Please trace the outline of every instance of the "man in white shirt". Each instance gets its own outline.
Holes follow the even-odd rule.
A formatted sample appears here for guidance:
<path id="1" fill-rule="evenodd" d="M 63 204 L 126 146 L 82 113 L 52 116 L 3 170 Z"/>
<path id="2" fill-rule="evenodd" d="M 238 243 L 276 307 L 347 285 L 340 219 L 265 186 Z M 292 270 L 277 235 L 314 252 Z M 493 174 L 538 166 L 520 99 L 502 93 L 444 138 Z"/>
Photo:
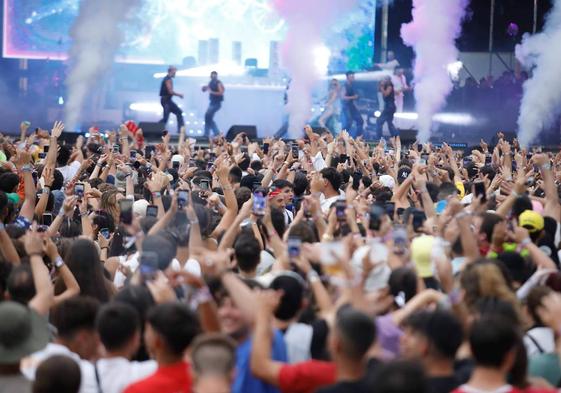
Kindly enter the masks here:
<path id="1" fill-rule="evenodd" d="M 339 199 L 341 195 L 340 188 L 342 180 L 340 175 L 335 168 L 329 167 L 320 171 L 320 176 L 319 181 L 313 181 L 311 187 L 312 193 L 321 193 L 320 198 L 321 209 L 323 214 L 328 214 L 332 205 Z"/>
<path id="2" fill-rule="evenodd" d="M 60 171 L 63 176 L 64 180 L 64 184 L 72 180 L 80 168 L 81 164 L 80 162 L 76 160 L 69 162 L 72 154 L 68 147 L 64 145 L 61 145 L 57 153 L 57 167 L 56 169 Z"/>
<path id="3" fill-rule="evenodd" d="M 88 360 L 96 357 L 99 343 L 95 329 L 95 319 L 99 306 L 99 302 L 93 298 L 75 297 L 58 304 L 52 311 L 50 317 L 52 323 L 58 331 L 54 342 L 50 343 L 43 349 L 22 360 L 20 366 L 22 374 L 30 380 L 34 380 L 37 368 L 41 362 L 55 355 L 68 356 L 77 362 L 80 367 L 82 375 L 80 389 L 80 393 L 98 393 L 93 365 Z"/>
<path id="4" fill-rule="evenodd" d="M 158 364 L 152 360 L 141 362 L 131 361 L 141 345 L 141 322 L 137 311 L 131 306 L 125 303 L 113 302 L 102 307 L 96 320 L 96 328 L 107 355 L 98 360 L 94 365 L 100 390 L 105 393 L 120 393 L 130 384 L 147 377 L 155 372 Z"/>
<path id="5" fill-rule="evenodd" d="M 375 65 L 383 71 L 389 72 L 388 76 L 393 75 L 395 70 L 401 65 L 396 58 L 393 51 L 387 51 L 387 62 L 383 63 L 376 63 Z M 385 106 L 382 94 L 379 91 L 378 93 L 379 111 L 382 112 Z"/>

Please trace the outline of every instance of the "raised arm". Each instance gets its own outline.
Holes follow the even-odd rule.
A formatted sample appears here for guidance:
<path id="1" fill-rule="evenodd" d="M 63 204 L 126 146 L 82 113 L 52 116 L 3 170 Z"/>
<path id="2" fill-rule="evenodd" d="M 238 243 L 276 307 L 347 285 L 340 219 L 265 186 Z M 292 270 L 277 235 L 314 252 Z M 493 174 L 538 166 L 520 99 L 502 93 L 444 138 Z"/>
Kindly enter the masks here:
<path id="1" fill-rule="evenodd" d="M 54 298 L 54 289 L 50 279 L 49 273 L 47 268 L 43 261 L 43 240 L 40 233 L 36 232 L 36 224 L 33 224 L 32 228 L 24 237 L 24 243 L 25 249 L 29 257 L 33 280 L 36 292 L 35 296 L 31 299 L 28 305 L 41 315 L 47 316 L 50 308 L 53 304 Z"/>
<path id="2" fill-rule="evenodd" d="M 33 168 L 30 163 L 31 161 L 31 154 L 27 151 L 18 151 L 18 157 L 16 166 L 23 174 L 25 197 L 23 204 L 20 211 L 20 216 L 25 217 L 28 221 L 33 221 L 35 210 L 36 189 L 32 175 Z"/>

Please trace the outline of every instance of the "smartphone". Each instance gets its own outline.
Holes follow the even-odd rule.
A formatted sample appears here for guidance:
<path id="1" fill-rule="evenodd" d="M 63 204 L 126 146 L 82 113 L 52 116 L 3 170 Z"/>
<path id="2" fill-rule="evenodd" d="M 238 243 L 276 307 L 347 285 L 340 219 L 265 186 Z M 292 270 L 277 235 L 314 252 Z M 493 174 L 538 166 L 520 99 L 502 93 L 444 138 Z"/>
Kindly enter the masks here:
<path id="1" fill-rule="evenodd" d="M 485 163 L 486 165 L 491 164 L 492 160 L 492 155 L 490 154 L 486 154 L 485 161 Z"/>
<path id="2" fill-rule="evenodd" d="M 74 187 L 74 193 L 79 199 L 83 198 L 84 194 L 84 184 L 82 183 L 76 183 Z"/>
<path id="3" fill-rule="evenodd" d="M 153 154 L 155 150 L 155 146 L 151 145 L 147 145 L 145 148 L 145 157 L 146 159 L 150 159 Z"/>
<path id="4" fill-rule="evenodd" d="M 412 214 L 413 214 L 412 225 L 415 232 L 418 232 L 422 227 L 426 219 L 426 216 L 424 212 L 420 210 L 416 209 L 415 209 Z"/>
<path id="5" fill-rule="evenodd" d="M 146 177 L 149 177 L 152 173 L 152 165 L 149 163 L 148 162 L 145 166 Z"/>
<path id="6" fill-rule="evenodd" d="M 114 144 L 113 147 L 113 153 L 120 153 L 121 151 L 121 146 L 118 144 Z"/>
<path id="7" fill-rule="evenodd" d="M 140 264 L 139 269 L 141 278 L 143 282 L 151 281 L 155 279 L 159 270 L 158 265 L 158 255 L 153 252 L 142 252 L 140 256 Z"/>
<path id="8" fill-rule="evenodd" d="M 168 135 L 168 131 L 166 130 L 165 129 L 162 133 L 162 137 L 164 137 Z"/>
<path id="9" fill-rule="evenodd" d="M 182 209 L 188 205 L 189 201 L 189 191 L 187 190 L 179 190 L 178 193 L 177 201 L 179 209 Z"/>
<path id="10" fill-rule="evenodd" d="M 180 162 L 178 161 L 172 161 L 172 168 L 177 169 L 179 169 L 180 165 Z"/>
<path id="11" fill-rule="evenodd" d="M 266 196 L 261 192 L 255 192 L 253 195 L 253 207 L 252 211 L 254 215 L 259 216 L 263 216 L 265 215 L 266 203 Z"/>
<path id="12" fill-rule="evenodd" d="M 146 216 L 157 217 L 158 213 L 158 207 L 155 205 L 148 205 L 146 211 Z"/>
<path id="13" fill-rule="evenodd" d="M 241 147 L 240 145 L 240 149 L 241 153 L 245 153 L 244 154 L 248 152 L 248 147 L 244 145 L 242 145 Z"/>
<path id="14" fill-rule="evenodd" d="M 337 200 L 335 205 L 337 221 L 342 222 L 346 221 L 346 209 L 347 205 L 345 200 Z"/>
<path id="15" fill-rule="evenodd" d="M 41 153 L 39 153 L 38 156 L 40 159 L 45 159 L 47 154 L 48 153 L 43 152 Z"/>
<path id="16" fill-rule="evenodd" d="M 42 224 L 46 226 L 50 226 L 52 222 L 52 214 L 50 213 L 44 213 L 42 216 Z"/>
<path id="17" fill-rule="evenodd" d="M 477 197 L 481 196 L 481 198 L 482 202 L 486 202 L 486 193 L 485 184 L 482 182 L 474 182 L 473 187 L 475 196 Z"/>
<path id="18" fill-rule="evenodd" d="M 49 151 L 49 147 L 50 147 L 49 145 L 45 145 L 44 147 L 43 145 L 43 151 L 44 153 L 48 153 Z"/>
<path id="19" fill-rule="evenodd" d="M 208 179 L 201 179 L 199 183 L 199 187 L 204 190 L 209 190 L 210 188 L 210 183 Z"/>
<path id="20" fill-rule="evenodd" d="M 110 237 L 110 232 L 108 228 L 101 228 L 99 232 L 105 239 L 109 239 Z"/>
<path id="21" fill-rule="evenodd" d="M 373 205 L 371 209 L 369 215 L 369 229 L 372 230 L 376 231 L 380 230 L 382 219 L 386 212 L 383 208 L 377 205 Z"/>
<path id="22" fill-rule="evenodd" d="M 344 163 L 347 162 L 347 161 L 349 157 L 345 154 L 341 154 L 339 160 L 340 163 Z"/>
<path id="23" fill-rule="evenodd" d="M 120 217 L 120 222 L 124 224 L 128 225 L 132 224 L 133 214 L 133 201 L 130 199 L 121 199 L 120 201 L 119 199 Z"/>
<path id="24" fill-rule="evenodd" d="M 252 191 L 254 191 L 261 187 L 262 187 L 261 182 L 257 181 L 255 182 L 253 182 L 252 187 Z"/>
<path id="25" fill-rule="evenodd" d="M 262 149 L 264 154 L 267 155 L 269 151 L 269 143 L 263 143 L 263 145 Z"/>
<path id="26" fill-rule="evenodd" d="M 299 155 L 298 145 L 297 144 L 293 144 L 291 149 L 292 153 L 292 157 L 295 159 L 298 159 Z"/>
<path id="27" fill-rule="evenodd" d="M 288 239 L 287 246 L 288 254 L 290 259 L 298 258 L 300 256 L 301 246 L 301 239 L 296 237 L 289 237 Z"/>
<path id="28" fill-rule="evenodd" d="M 353 181 L 352 183 L 352 187 L 355 191 L 359 189 L 360 186 L 360 182 L 362 177 L 362 173 L 360 172 L 355 172 L 352 177 Z"/>
<path id="29" fill-rule="evenodd" d="M 393 229 L 392 234 L 394 249 L 394 253 L 400 255 L 404 253 L 407 247 L 407 243 L 408 237 L 406 228 L 402 225 L 395 225 Z"/>
<path id="30" fill-rule="evenodd" d="M 131 150 L 130 153 L 130 159 L 131 161 L 135 161 L 136 159 L 137 154 L 136 150 Z"/>

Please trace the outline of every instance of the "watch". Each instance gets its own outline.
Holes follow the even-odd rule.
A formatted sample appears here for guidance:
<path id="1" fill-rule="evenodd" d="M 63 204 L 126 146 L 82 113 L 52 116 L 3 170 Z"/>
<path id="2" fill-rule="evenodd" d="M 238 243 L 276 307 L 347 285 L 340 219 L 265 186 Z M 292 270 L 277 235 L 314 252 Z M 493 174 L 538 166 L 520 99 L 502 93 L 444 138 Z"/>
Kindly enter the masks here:
<path id="1" fill-rule="evenodd" d="M 59 256 L 57 256 L 54 261 L 54 265 L 56 269 L 60 269 L 64 264 L 64 260 Z"/>
<path id="2" fill-rule="evenodd" d="M 544 170 L 551 170 L 551 165 L 549 162 L 544 164 L 540 167 Z"/>
<path id="3" fill-rule="evenodd" d="M 46 187 L 43 187 L 41 192 L 43 193 L 41 194 L 49 194 L 50 192 L 50 188 L 49 186 L 45 186 Z"/>
<path id="4" fill-rule="evenodd" d="M 32 172 L 33 168 L 30 164 L 27 164 L 23 165 L 21 169 L 23 173 L 24 172 Z"/>

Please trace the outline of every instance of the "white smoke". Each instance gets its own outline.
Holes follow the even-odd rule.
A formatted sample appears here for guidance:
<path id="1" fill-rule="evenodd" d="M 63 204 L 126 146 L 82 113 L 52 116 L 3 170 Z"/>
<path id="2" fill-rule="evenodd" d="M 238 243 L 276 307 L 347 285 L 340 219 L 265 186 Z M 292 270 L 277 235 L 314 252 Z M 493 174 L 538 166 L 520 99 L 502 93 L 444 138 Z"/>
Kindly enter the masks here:
<path id="1" fill-rule="evenodd" d="M 552 125 L 561 111 L 561 79 L 558 74 L 561 69 L 561 53 L 558 48 L 561 41 L 561 0 L 556 0 L 552 10 L 547 17 L 543 32 L 532 36 L 525 35 L 521 44 L 516 47 L 516 57 L 527 69 L 535 66 L 532 77 L 524 83 L 524 92 L 518 120 L 518 138 L 522 147 L 526 147 L 537 137 L 541 130 Z"/>
<path id="2" fill-rule="evenodd" d="M 454 42 L 461 32 L 461 25 L 469 0 L 414 0 L 412 14 L 414 19 L 408 24 L 402 25 L 401 36 L 405 44 L 414 48 L 416 55 L 414 71 L 416 107 L 418 114 L 418 123 L 419 133 L 417 138 L 422 144 L 429 141 L 433 115 L 445 105 L 448 94 L 452 91 L 453 85 L 447 69 L 448 65 L 457 61 L 458 51 Z"/>
<path id="3" fill-rule="evenodd" d="M 314 66 L 314 53 L 318 53 L 318 48 L 322 48 L 324 33 L 336 22 L 338 18 L 343 16 L 357 4 L 357 0 L 311 0 L 274 0 L 273 3 L 276 10 L 287 23 L 287 34 L 281 49 L 281 60 L 284 68 L 289 72 L 291 80 L 290 88 L 288 92 L 288 99 L 287 110 L 290 116 L 289 125 L 289 137 L 298 138 L 302 136 L 304 126 L 310 117 L 311 99 L 311 94 L 315 84 L 323 76 L 318 67 Z"/>
<path id="4" fill-rule="evenodd" d="M 139 4 L 141 0 L 81 0 L 79 14 L 75 21 L 70 33 L 72 40 L 69 59 L 71 64 L 70 71 L 66 83 L 68 90 L 68 97 L 65 109 L 65 123 L 68 129 L 78 127 L 85 101 L 91 91 L 111 67 L 114 57 L 122 42 L 124 36 L 121 31 L 120 26 L 134 8 Z"/>

